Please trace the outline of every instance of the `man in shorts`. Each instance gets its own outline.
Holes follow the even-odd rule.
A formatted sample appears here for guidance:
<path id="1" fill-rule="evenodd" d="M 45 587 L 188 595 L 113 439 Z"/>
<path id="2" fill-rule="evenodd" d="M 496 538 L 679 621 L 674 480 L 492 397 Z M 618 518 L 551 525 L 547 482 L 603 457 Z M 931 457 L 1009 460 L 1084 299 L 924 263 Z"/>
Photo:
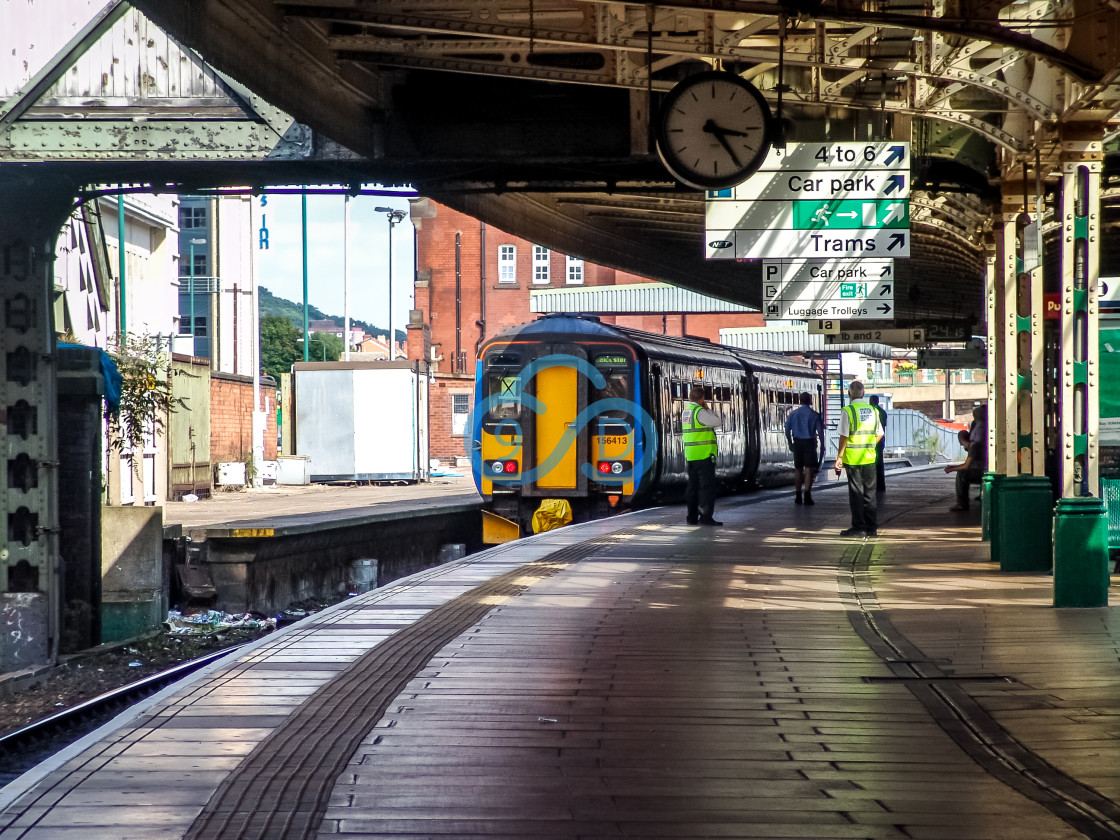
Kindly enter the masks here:
<path id="1" fill-rule="evenodd" d="M 821 416 L 812 406 L 812 395 L 803 391 L 800 395 L 800 406 L 788 416 L 785 425 L 785 432 L 788 445 L 794 456 L 795 478 L 795 504 L 814 505 L 811 489 L 824 452 L 824 428 Z M 818 439 L 820 445 L 819 454 L 817 448 Z"/>

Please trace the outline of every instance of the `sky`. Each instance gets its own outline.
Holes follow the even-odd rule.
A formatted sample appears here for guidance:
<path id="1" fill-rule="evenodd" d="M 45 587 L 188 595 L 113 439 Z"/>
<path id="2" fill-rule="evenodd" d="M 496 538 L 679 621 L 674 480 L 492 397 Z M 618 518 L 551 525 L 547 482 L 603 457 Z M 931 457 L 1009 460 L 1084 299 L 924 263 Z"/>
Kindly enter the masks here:
<path id="1" fill-rule="evenodd" d="M 350 316 L 385 329 L 388 325 L 389 223 L 386 212 L 376 212 L 374 207 L 390 207 L 405 212 L 403 220 L 392 227 L 393 287 L 392 291 L 393 329 L 404 330 L 413 301 L 414 253 L 414 229 L 408 215 L 408 191 L 368 185 L 367 190 L 379 190 L 382 194 L 353 196 L 350 201 L 349 251 L 350 255 Z M 263 207 L 259 196 L 254 199 L 254 227 L 258 229 L 256 246 L 257 282 L 275 295 L 300 303 L 303 299 L 303 276 L 301 195 L 269 195 Z M 340 325 L 344 314 L 345 284 L 344 255 L 344 195 L 307 195 L 308 303 L 337 318 Z M 261 217 L 267 229 L 268 249 L 260 248 Z"/>

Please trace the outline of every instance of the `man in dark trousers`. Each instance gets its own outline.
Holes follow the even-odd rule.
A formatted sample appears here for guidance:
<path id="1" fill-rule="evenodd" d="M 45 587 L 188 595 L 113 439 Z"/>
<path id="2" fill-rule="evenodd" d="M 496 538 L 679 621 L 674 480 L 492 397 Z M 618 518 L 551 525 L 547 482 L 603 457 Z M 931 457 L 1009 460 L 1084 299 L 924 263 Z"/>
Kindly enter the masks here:
<path id="1" fill-rule="evenodd" d="M 811 492 L 815 476 L 820 465 L 820 461 L 824 456 L 824 428 L 821 416 L 812 406 L 812 395 L 808 392 L 801 392 L 800 397 L 800 406 L 787 417 L 785 427 L 787 443 L 794 457 L 795 504 L 814 505 Z M 818 455 L 817 445 L 818 439 L 820 446 Z M 802 488 L 803 482 L 805 488 L 803 497 Z"/>
<path id="2" fill-rule="evenodd" d="M 876 450 L 876 486 L 877 492 L 885 492 L 885 465 L 884 461 L 885 441 L 885 428 L 887 424 L 887 411 L 879 405 L 879 395 L 870 395 L 869 402 L 877 411 L 884 434 L 877 445 Z"/>
<path id="3" fill-rule="evenodd" d="M 986 441 L 971 441 L 969 431 L 962 430 L 958 434 L 959 443 L 967 450 L 967 457 L 963 463 L 956 465 L 948 465 L 943 469 L 947 473 L 956 472 L 956 491 L 957 503 L 949 509 L 953 512 L 968 511 L 970 506 L 969 499 L 969 487 L 973 484 L 979 484 L 985 471 L 986 452 Z"/>
<path id="4" fill-rule="evenodd" d="M 682 419 L 683 442 L 688 474 L 685 498 L 687 510 L 686 523 L 713 526 L 723 525 L 713 517 L 716 488 L 716 469 L 717 439 L 715 429 L 722 426 L 722 418 L 710 410 L 706 400 L 704 385 L 692 385 L 689 397 L 691 402 L 685 407 Z"/>
<path id="5" fill-rule="evenodd" d="M 847 475 L 852 526 L 839 532 L 841 536 L 855 536 L 862 532 L 870 536 L 877 536 L 877 516 L 875 496 L 876 448 L 883 432 L 878 413 L 872 405 L 864 400 L 864 385 L 856 379 L 849 387 L 850 403 L 841 410 L 838 429 L 839 447 L 835 467 L 837 475 L 844 469 Z"/>

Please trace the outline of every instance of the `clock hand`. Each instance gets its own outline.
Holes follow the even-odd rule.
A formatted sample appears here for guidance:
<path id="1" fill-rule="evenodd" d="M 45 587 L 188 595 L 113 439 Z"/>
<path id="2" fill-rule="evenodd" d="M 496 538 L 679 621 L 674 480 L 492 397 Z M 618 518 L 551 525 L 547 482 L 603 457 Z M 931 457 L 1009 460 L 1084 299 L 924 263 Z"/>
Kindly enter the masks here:
<path id="1" fill-rule="evenodd" d="M 705 124 L 702 130 L 708 133 L 717 134 L 721 134 L 727 136 L 735 136 L 744 137 L 749 136 L 747 132 L 732 129 L 724 128 L 715 123 L 711 118 Z"/>
<path id="2" fill-rule="evenodd" d="M 735 152 L 727 141 L 725 135 L 727 131 L 721 128 L 711 119 L 705 122 L 702 131 L 715 135 L 717 140 L 729 154 L 735 166 L 741 168 L 742 164 Z"/>

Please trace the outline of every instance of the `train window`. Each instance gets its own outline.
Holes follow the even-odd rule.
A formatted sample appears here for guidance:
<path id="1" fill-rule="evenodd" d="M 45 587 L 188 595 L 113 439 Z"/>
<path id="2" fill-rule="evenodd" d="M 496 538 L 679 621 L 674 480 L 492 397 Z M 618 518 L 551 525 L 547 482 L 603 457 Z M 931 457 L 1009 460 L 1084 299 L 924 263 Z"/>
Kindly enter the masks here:
<path id="1" fill-rule="evenodd" d="M 605 373 L 605 381 L 603 389 L 591 387 L 590 398 L 592 404 L 601 400 L 618 399 L 627 400 L 631 399 L 630 388 L 630 377 L 626 369 L 616 369 Z M 602 412 L 602 416 L 611 417 L 625 417 L 630 416 L 632 412 L 622 408 L 613 408 Z"/>
<path id="2" fill-rule="evenodd" d="M 516 355 L 506 354 L 498 354 L 488 358 L 487 362 L 487 366 L 491 368 L 498 367 L 520 367 L 520 360 Z"/>
<path id="3" fill-rule="evenodd" d="M 491 399 L 488 414 L 491 419 L 498 420 L 514 419 L 519 416 L 521 404 L 521 381 L 519 375 L 503 373 L 491 373 L 488 379 L 488 395 Z"/>
<path id="4" fill-rule="evenodd" d="M 731 402 L 731 388 L 728 386 L 721 386 L 719 389 L 719 399 L 724 402 Z"/>

